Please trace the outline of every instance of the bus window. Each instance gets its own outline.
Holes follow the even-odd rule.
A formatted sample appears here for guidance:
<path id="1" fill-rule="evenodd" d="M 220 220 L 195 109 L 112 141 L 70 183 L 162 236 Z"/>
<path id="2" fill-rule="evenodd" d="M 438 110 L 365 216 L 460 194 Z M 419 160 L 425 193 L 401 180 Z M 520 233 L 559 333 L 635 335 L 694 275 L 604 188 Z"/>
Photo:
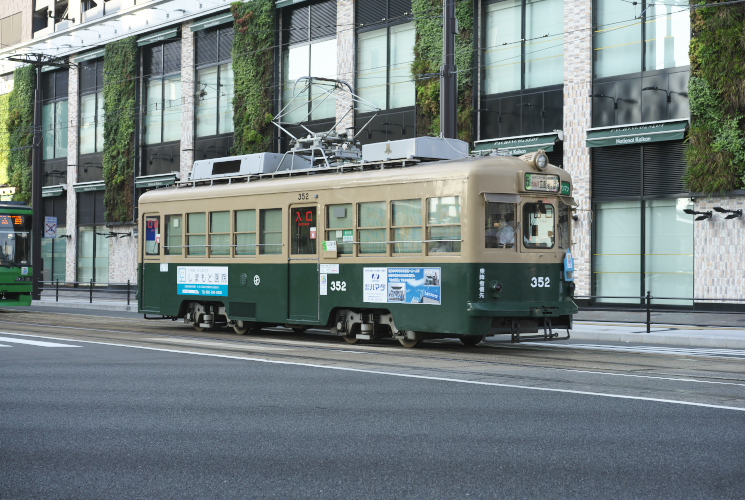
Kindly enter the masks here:
<path id="1" fill-rule="evenodd" d="M 166 228 L 164 250 L 165 255 L 182 255 L 182 238 L 183 232 L 182 215 L 178 215 L 166 215 L 165 220 Z"/>
<path id="2" fill-rule="evenodd" d="M 145 216 L 145 255 L 159 255 L 160 239 L 160 228 L 159 226 L 160 216 Z"/>
<path id="3" fill-rule="evenodd" d="M 554 219 L 554 205 L 546 204 L 540 201 L 535 203 L 525 203 L 523 210 L 524 232 L 524 246 L 527 248 L 553 248 L 555 238 Z"/>
<path id="4" fill-rule="evenodd" d="M 486 202 L 485 225 L 485 248 L 514 248 L 515 244 L 515 204 L 511 203 L 497 202 Z"/>

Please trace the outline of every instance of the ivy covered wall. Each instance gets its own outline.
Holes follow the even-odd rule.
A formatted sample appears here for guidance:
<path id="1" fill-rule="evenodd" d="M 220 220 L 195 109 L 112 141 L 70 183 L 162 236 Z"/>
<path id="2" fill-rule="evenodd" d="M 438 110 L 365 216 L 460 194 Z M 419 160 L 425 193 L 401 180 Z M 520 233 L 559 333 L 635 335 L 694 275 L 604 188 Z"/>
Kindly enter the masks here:
<path id="1" fill-rule="evenodd" d="M 0 185 L 7 185 L 9 180 L 8 170 L 9 168 L 9 153 L 10 147 L 9 132 L 7 126 L 8 124 L 10 93 L 6 94 L 0 96 Z"/>
<path id="2" fill-rule="evenodd" d="M 106 44 L 104 62 L 104 130 L 103 173 L 106 189 L 104 197 L 106 222 L 126 222 L 134 220 L 134 198 L 135 150 L 134 146 L 136 90 L 137 48 L 136 36 Z"/>
<path id="3" fill-rule="evenodd" d="M 442 64 L 443 38 L 443 0 L 412 0 L 412 10 L 415 18 L 416 36 L 414 50 L 414 62 L 412 66 L 412 75 L 415 81 L 417 110 L 416 111 L 417 134 L 439 136 L 440 132 L 440 92 L 439 69 Z M 458 70 L 458 138 L 470 143 L 473 137 L 472 121 L 473 76 L 470 70 L 473 65 L 473 30 L 474 26 L 473 5 L 469 2 L 456 2 L 456 15 L 460 32 L 456 37 L 456 66 Z"/>
<path id="4" fill-rule="evenodd" d="M 692 192 L 715 193 L 744 188 L 745 183 L 745 4 L 692 9 L 691 16 L 692 37 L 690 47 L 691 74 L 689 84 L 689 94 L 691 113 L 691 124 L 687 154 L 688 168 L 686 178 L 687 188 Z"/>
<path id="5" fill-rule="evenodd" d="M 232 154 L 236 155 L 272 151 L 273 128 L 272 124 L 275 29 L 275 16 L 276 8 L 274 0 L 253 0 L 247 3 L 237 2 L 231 4 L 231 11 L 235 19 L 232 52 L 234 79 L 234 144 Z"/>
<path id="6" fill-rule="evenodd" d="M 31 184 L 32 174 L 31 165 L 32 155 L 34 100 L 36 81 L 36 74 L 33 66 L 25 66 L 16 69 L 14 75 L 14 87 L 9 98 L 9 110 L 6 126 L 8 131 L 9 147 L 8 184 L 17 188 L 13 200 L 31 202 Z"/>

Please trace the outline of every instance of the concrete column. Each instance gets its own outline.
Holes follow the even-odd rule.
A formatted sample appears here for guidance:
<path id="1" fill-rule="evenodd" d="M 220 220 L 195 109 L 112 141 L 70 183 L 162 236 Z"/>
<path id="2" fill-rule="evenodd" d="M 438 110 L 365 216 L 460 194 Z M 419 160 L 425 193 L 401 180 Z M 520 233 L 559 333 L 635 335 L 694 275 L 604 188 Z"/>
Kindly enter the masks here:
<path id="1" fill-rule="evenodd" d="M 590 151 L 585 145 L 586 130 L 590 128 L 592 112 L 590 95 L 592 86 L 592 0 L 564 0 L 564 30 L 565 34 L 564 49 L 564 118 L 563 122 L 564 140 L 564 167 L 573 177 L 573 195 L 578 204 L 577 214 L 579 219 L 574 225 L 573 248 L 576 270 L 577 295 L 589 295 L 591 290 L 591 235 L 592 213 L 590 209 L 591 196 Z"/>
<path id="2" fill-rule="evenodd" d="M 68 138 L 67 175 L 67 199 L 66 232 L 71 237 L 66 240 L 66 281 L 71 282 L 76 281 L 77 261 L 77 203 L 76 194 L 73 187 L 77 180 L 78 172 L 78 141 L 79 119 L 79 74 L 78 65 L 72 64 L 69 70 L 68 93 Z"/>
<path id="3" fill-rule="evenodd" d="M 192 169 L 194 158 L 194 117 L 196 74 L 194 57 L 195 41 L 194 34 L 189 27 L 193 24 L 189 21 L 182 24 L 182 53 L 181 70 L 182 92 L 182 110 L 180 154 L 180 173 L 182 181 L 187 178 Z"/>

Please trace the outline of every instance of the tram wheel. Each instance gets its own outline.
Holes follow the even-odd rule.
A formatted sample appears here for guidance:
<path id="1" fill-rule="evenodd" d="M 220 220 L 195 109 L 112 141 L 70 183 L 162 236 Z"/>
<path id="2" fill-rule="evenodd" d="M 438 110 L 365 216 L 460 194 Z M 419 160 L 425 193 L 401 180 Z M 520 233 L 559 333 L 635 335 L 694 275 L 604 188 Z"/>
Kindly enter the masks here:
<path id="1" fill-rule="evenodd" d="M 247 322 L 241 321 L 237 321 L 232 327 L 235 333 L 240 335 L 244 335 L 245 334 L 251 329 L 251 325 Z"/>
<path id="2" fill-rule="evenodd" d="M 399 338 L 398 340 L 403 347 L 410 348 L 414 348 L 418 347 L 422 344 L 423 340 L 411 340 L 404 338 Z"/>
<path id="3" fill-rule="evenodd" d="M 197 315 L 196 320 L 193 324 L 194 329 L 198 332 L 201 332 L 206 330 L 208 328 L 200 326 L 202 322 L 204 314 L 202 313 L 201 313 Z"/>
<path id="4" fill-rule="evenodd" d="M 357 338 L 355 337 L 357 336 L 350 336 L 344 335 L 342 336 L 345 341 L 350 344 L 356 344 L 360 343 L 361 340 Z"/>
<path id="5" fill-rule="evenodd" d="M 459 337 L 460 341 L 466 346 L 475 346 L 484 340 L 485 336 L 473 336 L 469 335 L 467 336 L 463 336 Z"/>
<path id="6" fill-rule="evenodd" d="M 298 333 L 303 333 L 309 328 L 305 327 L 292 327 L 293 332 Z"/>

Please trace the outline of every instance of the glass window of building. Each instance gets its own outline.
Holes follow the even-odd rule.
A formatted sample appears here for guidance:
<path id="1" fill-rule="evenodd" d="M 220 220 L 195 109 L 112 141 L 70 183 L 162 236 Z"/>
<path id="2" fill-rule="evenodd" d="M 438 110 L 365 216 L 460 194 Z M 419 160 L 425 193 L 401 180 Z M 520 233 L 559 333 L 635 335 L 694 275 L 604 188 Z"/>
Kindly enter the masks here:
<path id="1" fill-rule="evenodd" d="M 595 5 L 594 51 L 594 77 L 599 78 L 625 74 L 684 66 L 689 65 L 688 50 L 690 39 L 690 13 L 686 3 L 674 2 L 668 4 L 654 4 L 646 0 L 638 2 L 627 2 L 623 0 L 596 0 Z"/>
<path id="2" fill-rule="evenodd" d="M 381 22 L 380 19 L 385 19 L 389 22 L 400 22 L 409 20 L 402 15 L 397 16 L 393 12 L 389 17 L 383 12 L 377 14 L 382 16 L 371 23 L 372 28 L 360 29 L 357 36 L 357 81 L 356 90 L 359 95 L 371 104 L 380 109 L 387 109 L 411 106 L 415 105 L 415 90 L 411 70 L 414 57 L 415 28 L 412 22 L 387 26 L 385 21 Z M 358 4 L 358 14 L 367 15 L 373 19 L 375 15 L 367 12 L 375 8 L 364 4 Z M 369 24 L 361 20 L 362 26 Z M 395 5 L 388 8 L 394 9 Z"/>
<path id="3" fill-rule="evenodd" d="M 523 3 L 517 0 L 502 0 L 485 5 L 483 59 L 484 73 L 483 94 L 494 94 L 530 88 L 536 88 L 563 83 L 564 20 L 562 0 L 528 0 Z"/>
<path id="4" fill-rule="evenodd" d="M 197 137 L 204 137 L 230 133 L 234 132 L 232 102 L 234 94 L 234 79 L 231 59 L 232 55 L 233 29 L 232 24 L 215 28 L 198 31 L 196 35 L 196 57 L 197 71 L 195 113 L 195 128 Z"/>
<path id="5" fill-rule="evenodd" d="M 102 58 L 83 62 L 79 64 L 80 84 L 80 102 L 79 151 L 81 155 L 93 153 L 103 152 L 104 109 L 103 92 L 104 79 L 103 72 L 104 63 Z"/>
<path id="6" fill-rule="evenodd" d="M 42 238 L 41 248 L 43 269 L 42 270 L 43 281 L 54 281 L 58 280 L 62 282 L 66 281 L 66 257 L 67 253 L 66 224 L 67 202 L 66 196 L 51 197 L 43 198 L 43 215 L 57 218 L 57 238 Z"/>
<path id="7" fill-rule="evenodd" d="M 77 207 L 78 207 L 77 276 L 77 282 L 85 282 L 108 283 L 109 265 L 109 230 L 105 227 L 104 212 L 104 197 L 105 191 L 78 192 Z"/>
<path id="8" fill-rule="evenodd" d="M 69 70 L 64 70 L 42 73 L 42 89 L 43 97 L 42 110 L 43 156 L 44 160 L 67 157 L 68 129 L 68 86 Z"/>
<path id="9" fill-rule="evenodd" d="M 181 41 L 169 41 L 164 43 L 146 46 L 143 51 L 144 59 L 144 98 L 145 106 L 143 110 L 143 142 L 148 145 L 180 140 L 181 134 L 182 104 L 181 105 L 182 89 L 180 72 L 181 62 Z"/>
<path id="10" fill-rule="evenodd" d="M 607 201 L 596 204 L 597 223 L 595 240 L 596 244 L 593 266 L 594 281 L 599 302 L 639 304 L 647 291 L 660 299 L 655 299 L 655 304 L 680 305 L 691 305 L 693 296 L 693 216 L 685 214 L 682 210 L 693 207 L 689 198 L 637 201 Z"/>
<path id="11" fill-rule="evenodd" d="M 334 96 L 328 96 L 327 91 L 333 88 L 329 84 L 314 84 L 310 89 L 305 90 L 305 81 L 297 81 L 301 78 L 309 76 L 333 79 L 337 78 L 336 70 L 337 52 L 336 29 L 336 0 L 328 0 L 314 4 L 282 10 L 282 42 L 284 47 L 282 61 L 282 107 L 287 106 L 287 115 L 283 117 L 283 122 L 298 122 L 334 118 L 336 113 L 336 102 Z"/>

